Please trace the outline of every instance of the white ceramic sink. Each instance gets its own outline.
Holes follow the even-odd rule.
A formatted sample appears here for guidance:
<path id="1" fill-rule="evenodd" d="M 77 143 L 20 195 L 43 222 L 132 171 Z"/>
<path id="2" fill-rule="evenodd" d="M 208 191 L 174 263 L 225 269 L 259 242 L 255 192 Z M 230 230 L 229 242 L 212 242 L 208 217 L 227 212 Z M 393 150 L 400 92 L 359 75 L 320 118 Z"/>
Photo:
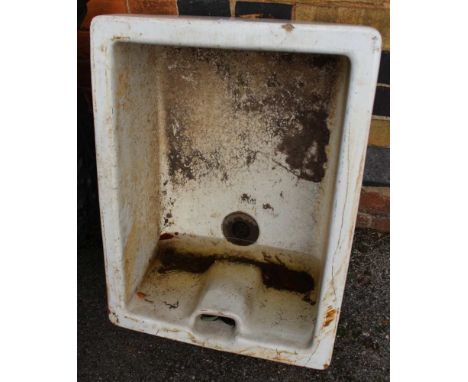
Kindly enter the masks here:
<path id="1" fill-rule="evenodd" d="M 110 318 L 116 325 L 211 348 L 321 369 L 330 363 L 351 248 L 380 53 L 380 35 L 373 29 L 365 27 L 224 19 L 135 16 L 98 16 L 92 23 L 92 68 L 99 188 Z"/>

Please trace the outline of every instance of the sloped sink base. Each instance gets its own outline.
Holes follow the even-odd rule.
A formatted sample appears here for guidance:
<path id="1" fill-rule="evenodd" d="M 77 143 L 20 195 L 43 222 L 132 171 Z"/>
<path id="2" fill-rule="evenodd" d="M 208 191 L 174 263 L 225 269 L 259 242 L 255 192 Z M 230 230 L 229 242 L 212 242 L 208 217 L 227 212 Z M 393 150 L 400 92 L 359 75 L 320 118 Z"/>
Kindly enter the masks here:
<path id="1" fill-rule="evenodd" d="M 241 251 L 223 240 L 188 236 L 179 234 L 162 241 L 157 254 L 148 269 L 129 306 L 130 311 L 138 315 L 148 316 L 171 325 L 188 328 L 202 337 L 212 338 L 217 336 L 222 341 L 231 341 L 237 336 L 256 341 L 293 347 L 305 348 L 312 335 L 316 313 L 316 288 L 315 281 L 318 275 L 318 265 L 312 263 L 306 254 L 288 253 L 287 251 L 255 245 Z"/>

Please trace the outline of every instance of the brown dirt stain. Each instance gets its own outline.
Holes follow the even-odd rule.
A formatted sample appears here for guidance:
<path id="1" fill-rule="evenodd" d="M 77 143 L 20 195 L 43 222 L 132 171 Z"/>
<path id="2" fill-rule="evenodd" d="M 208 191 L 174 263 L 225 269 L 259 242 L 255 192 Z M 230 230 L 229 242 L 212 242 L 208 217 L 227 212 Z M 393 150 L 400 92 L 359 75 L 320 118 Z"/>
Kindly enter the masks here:
<path id="1" fill-rule="evenodd" d="M 134 223 L 126 241 L 124 249 L 124 264 L 125 284 L 127 289 L 131 283 L 131 279 L 134 272 L 135 262 L 136 258 L 135 258 L 138 252 L 139 242 L 138 231 L 139 233 L 138 224 Z M 126 292 L 127 293 L 131 292 L 128 289 Z"/>
<path id="2" fill-rule="evenodd" d="M 278 146 L 278 150 L 282 152 L 286 155 L 286 162 L 299 178 L 315 182 L 320 182 L 325 174 L 325 165 L 327 161 L 327 154 L 325 149 L 329 142 L 330 132 L 327 126 L 328 113 L 324 110 L 315 111 L 309 110 L 296 115 L 298 120 L 303 127 L 295 134 L 286 134 L 281 142 Z"/>
<path id="3" fill-rule="evenodd" d="M 343 59 L 337 56 L 265 52 L 241 52 L 216 49 L 176 48 L 154 48 L 154 59 L 162 63 L 157 75 L 164 89 L 165 105 L 171 105 L 165 112 L 165 140 L 168 152 L 168 173 L 174 186 L 212 176 L 226 181 L 226 174 L 253 166 L 260 156 L 274 163 L 278 162 L 300 179 L 319 183 L 325 175 L 327 159 L 326 147 L 330 137 L 328 118 L 334 107 L 333 103 L 335 84 L 342 67 L 341 63 Z M 283 28 L 289 32 L 294 28 L 291 24 L 284 24 Z"/>
<path id="4" fill-rule="evenodd" d="M 299 271 L 288 269 L 283 263 L 264 262 L 237 256 L 228 256 L 224 254 L 215 254 L 207 256 L 202 256 L 192 253 L 182 253 L 171 248 L 160 249 L 158 256 L 161 262 L 161 265 L 157 272 L 164 273 L 174 271 L 180 271 L 194 273 L 204 273 L 213 265 L 215 261 L 222 261 L 252 265 L 257 267 L 261 270 L 263 283 L 268 288 L 272 288 L 280 290 L 285 290 L 304 294 L 308 293 L 314 289 L 315 285 L 314 279 L 307 273 L 303 271 Z"/>
<path id="5" fill-rule="evenodd" d="M 168 240 L 174 238 L 174 235 L 170 233 L 162 233 L 159 238 L 159 240 Z"/>
<path id="6" fill-rule="evenodd" d="M 254 204 L 256 203 L 256 199 L 251 197 L 251 195 L 244 193 L 243 193 L 240 198 L 242 202 L 248 203 L 250 204 Z"/>
<path id="7" fill-rule="evenodd" d="M 274 211 L 274 208 L 272 207 L 270 203 L 266 203 L 262 205 L 263 209 L 269 209 L 273 211 Z"/>

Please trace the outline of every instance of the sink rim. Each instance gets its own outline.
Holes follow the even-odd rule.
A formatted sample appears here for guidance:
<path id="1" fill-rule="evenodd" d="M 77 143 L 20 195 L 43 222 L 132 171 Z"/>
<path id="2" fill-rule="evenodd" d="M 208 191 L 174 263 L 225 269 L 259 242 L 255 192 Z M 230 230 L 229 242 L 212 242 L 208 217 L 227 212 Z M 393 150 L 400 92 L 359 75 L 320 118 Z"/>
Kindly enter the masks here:
<path id="1" fill-rule="evenodd" d="M 119 224 L 118 181 L 118 163 L 116 154 L 115 119 L 112 107 L 113 86 L 110 73 L 113 69 L 112 47 L 120 41 L 139 43 L 178 46 L 344 55 L 350 60 L 349 88 L 344 119 L 327 247 L 323 269 L 322 286 L 317 302 L 317 320 L 314 331 L 314 338 L 309 349 L 296 351 L 267 348 L 253 344 L 247 348 L 236 346 L 219 349 L 319 369 L 325 369 L 330 363 L 344 289 L 356 218 L 374 96 L 379 64 L 381 45 L 380 33 L 369 27 L 314 23 L 287 22 L 280 20 L 250 20 L 196 17 L 114 15 L 94 17 L 91 27 L 91 50 L 93 95 L 96 137 L 98 176 L 109 307 L 111 321 L 121 326 L 195 344 L 200 344 L 196 337 L 181 332 L 160 330 L 157 324 L 134 315 L 127 308 L 122 287 L 123 280 L 121 259 L 123 255 L 122 228 Z"/>

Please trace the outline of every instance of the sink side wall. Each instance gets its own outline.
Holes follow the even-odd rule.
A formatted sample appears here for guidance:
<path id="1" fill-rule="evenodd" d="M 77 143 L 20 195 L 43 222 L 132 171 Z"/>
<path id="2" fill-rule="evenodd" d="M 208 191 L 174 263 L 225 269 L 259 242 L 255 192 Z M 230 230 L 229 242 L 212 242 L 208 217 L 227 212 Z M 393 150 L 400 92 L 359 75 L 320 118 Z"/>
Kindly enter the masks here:
<path id="1" fill-rule="evenodd" d="M 129 300 L 140 282 L 155 251 L 159 234 L 160 209 L 159 198 L 160 151 L 158 139 L 158 129 L 157 98 L 152 88 L 147 86 L 147 74 L 153 64 L 144 45 L 116 43 L 114 49 L 114 57 L 115 67 L 113 81 L 115 90 L 114 109 L 116 116 L 116 132 L 118 145 L 117 149 L 119 166 L 119 201 L 121 208 L 120 221 L 122 240 L 124 247 L 122 265 L 124 270 L 125 300 Z"/>

